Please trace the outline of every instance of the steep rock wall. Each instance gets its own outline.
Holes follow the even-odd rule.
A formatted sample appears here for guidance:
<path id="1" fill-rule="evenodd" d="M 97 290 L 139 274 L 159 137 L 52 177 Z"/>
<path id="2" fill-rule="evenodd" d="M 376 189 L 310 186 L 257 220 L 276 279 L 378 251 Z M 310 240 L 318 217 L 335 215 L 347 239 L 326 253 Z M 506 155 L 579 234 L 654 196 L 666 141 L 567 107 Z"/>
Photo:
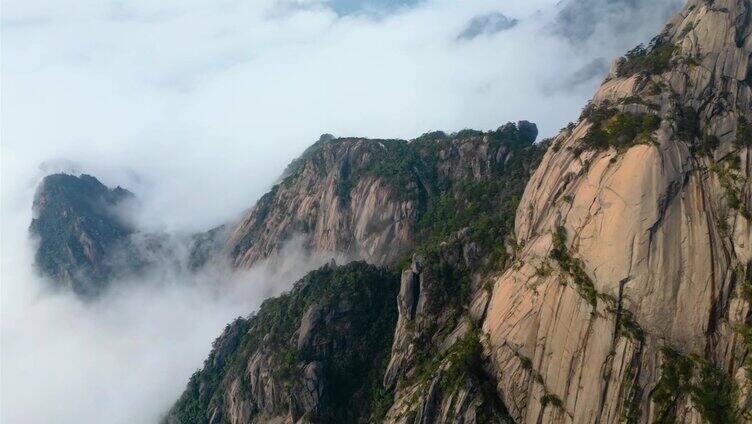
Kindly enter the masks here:
<path id="1" fill-rule="evenodd" d="M 282 181 L 260 199 L 231 232 L 225 251 L 235 266 L 249 267 L 261 259 L 275 257 L 286 241 L 299 237 L 305 249 L 312 252 L 336 252 L 377 264 L 392 264 L 410 252 L 418 237 L 420 219 L 432 203 L 443 196 L 461 196 L 462 183 L 487 181 L 506 177 L 506 164 L 514 161 L 528 149 L 537 135 L 535 125 L 522 121 L 518 125 L 508 124 L 495 131 L 485 132 L 467 130 L 454 134 L 430 133 L 413 140 L 379 140 L 324 137 L 290 165 Z"/>
<path id="2" fill-rule="evenodd" d="M 728 422 L 749 411 L 749 384 L 743 364 L 750 352 L 742 334 L 749 322 L 749 299 L 744 296 L 751 252 L 752 171 L 748 123 L 752 118 L 750 76 L 752 45 L 749 1 L 745 0 L 690 1 L 646 50 L 635 50 L 615 64 L 610 76 L 594 97 L 579 123 L 557 136 L 528 185 L 517 213 L 516 231 L 521 250 L 517 264 L 496 280 L 484 328 L 490 337 L 492 356 L 499 382 L 498 387 L 513 417 L 520 422 L 615 422 L 625 418 L 631 421 Z M 671 386 L 667 376 L 678 359 L 685 359 L 692 369 L 683 385 Z M 714 379 L 702 379 L 703 371 Z"/>

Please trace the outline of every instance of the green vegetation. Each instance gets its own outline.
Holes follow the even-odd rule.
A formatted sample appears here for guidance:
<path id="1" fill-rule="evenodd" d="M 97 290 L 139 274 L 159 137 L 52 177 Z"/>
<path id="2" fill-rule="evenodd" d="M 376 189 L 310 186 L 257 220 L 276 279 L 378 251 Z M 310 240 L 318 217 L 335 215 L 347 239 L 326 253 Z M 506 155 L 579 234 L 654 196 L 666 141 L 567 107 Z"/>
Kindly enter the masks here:
<path id="1" fill-rule="evenodd" d="M 469 237 L 483 248 L 490 250 L 497 260 L 502 259 L 505 254 L 504 247 L 505 238 L 513 229 L 516 210 L 524 186 L 525 174 L 511 175 L 506 179 L 499 179 L 487 181 L 465 181 L 460 183 L 458 191 L 463 196 L 455 196 L 455 194 L 445 194 L 432 203 L 418 223 L 419 235 L 423 251 L 432 251 L 431 246 L 436 247 L 450 236 L 465 228 L 469 228 Z"/>
<path id="2" fill-rule="evenodd" d="M 430 327 L 421 329 L 415 354 L 418 370 L 411 379 L 441 378 L 447 390 L 456 390 L 464 381 L 479 389 L 495 411 L 504 409 L 482 368 L 482 347 L 479 330 L 474 328 L 443 355 L 437 355 L 438 344 L 457 327 L 470 302 L 473 273 L 482 269 L 478 262 L 502 266 L 506 261 L 506 242 L 513 229 L 517 205 L 528 179 L 544 152 L 514 125 L 510 124 L 491 132 L 465 130 L 449 136 L 439 132 L 426 134 L 410 142 L 398 140 L 358 140 L 362 158 L 350 157 L 340 165 L 337 191 L 340 201 L 348 201 L 352 189 L 362 176 L 376 177 L 394 189 L 399 195 L 416 202 L 420 215 L 417 225 L 416 250 L 420 255 L 424 277 L 432 282 L 427 301 L 428 314 L 440 314 Z M 362 264 L 314 271 L 301 280 L 290 293 L 265 301 L 256 315 L 241 322 L 245 329 L 232 349 L 220 349 L 222 361 L 217 365 L 210 356 L 203 369 L 195 374 L 183 396 L 171 413 L 187 422 L 205 422 L 206 411 L 222 409 L 222 395 L 233 379 L 244 375 L 248 360 L 256 351 L 270 352 L 276 381 L 292 392 L 301 384 L 303 366 L 313 361 L 325 363 L 326 397 L 316 418 L 324 422 L 379 422 L 392 405 L 392 392 L 383 388 L 381 382 L 388 359 L 396 318 L 395 302 L 398 274 L 409 262 L 407 257 L 390 271 L 378 270 Z M 303 315 L 313 305 L 337 305 L 343 298 L 353 307 L 347 314 L 348 330 L 338 329 L 336 321 L 317 331 L 321 343 L 312 343 L 299 348 L 293 340 Z M 487 157 L 506 159 L 482 163 L 482 172 L 469 168 L 449 168 L 438 159 L 450 155 L 455 160 L 464 153 L 458 149 L 458 139 L 486 150 Z M 335 143 L 346 143 L 349 139 L 330 139 L 307 151 L 309 163 L 297 163 L 290 173 L 312 166 L 318 169 L 323 162 L 322 149 Z M 256 211 L 262 219 L 268 212 L 273 195 L 261 199 Z M 463 261 L 463 249 L 472 249 L 475 255 Z M 248 392 L 247 382 L 241 377 L 241 387 Z M 353 410 L 353 402 L 364 406 Z M 276 405 L 284 410 L 292 405 Z M 257 236 L 251 233 L 248 243 Z"/>
<path id="3" fill-rule="evenodd" d="M 678 139 L 686 143 L 690 147 L 690 151 L 696 156 L 706 156 L 711 157 L 720 144 L 718 137 L 710 133 L 710 129 L 707 125 L 702 129 L 700 121 L 697 111 L 691 106 L 686 106 L 679 109 L 676 119 L 676 134 Z"/>
<path id="4" fill-rule="evenodd" d="M 694 369 L 694 364 L 692 360 L 682 355 L 670 347 L 663 348 L 663 362 L 661 365 L 661 377 L 651 392 L 650 397 L 657 407 L 655 424 L 672 423 L 676 421 L 676 408 L 678 403 L 686 393 L 692 389 L 691 381 Z"/>
<path id="5" fill-rule="evenodd" d="M 703 132 L 700 138 L 698 143 L 691 146 L 691 150 L 693 154 L 698 155 L 712 157 L 713 153 L 718 147 L 720 144 L 720 140 L 714 135 L 708 133 L 706 128 Z"/>
<path id="6" fill-rule="evenodd" d="M 520 135 L 514 125 L 483 135 L 488 138 L 489 156 L 494 157 L 501 148 L 512 150 L 504 164 L 495 164 L 479 179 L 469 176 L 458 181 L 438 178 L 430 183 L 440 195 L 426 199 L 427 205 L 418 222 L 415 251 L 420 254 L 424 271 L 432 283 L 432 290 L 428 300 L 431 306 L 446 313 L 449 318 L 443 326 L 443 331 L 453 330 L 458 318 L 465 310 L 471 295 L 471 278 L 474 272 L 485 270 L 489 267 L 503 267 L 507 262 L 506 243 L 513 230 L 517 207 L 528 178 L 545 151 Z M 448 145 L 437 144 L 433 135 L 430 140 L 425 136 L 410 143 L 423 157 L 438 156 L 435 149 L 446 149 Z M 483 263 L 467 263 L 463 260 L 447 260 L 447 258 L 462 256 L 462 249 L 471 245 L 476 251 L 473 261 Z M 477 137 L 480 132 L 464 131 L 454 137 Z M 410 259 L 406 258 L 397 264 L 397 269 L 402 270 L 409 265 Z M 430 342 L 420 347 L 430 351 Z M 446 139 L 440 138 L 438 143 L 450 143 Z M 434 334 L 430 331 L 424 331 L 430 339 Z"/>
<path id="7" fill-rule="evenodd" d="M 636 365 L 634 360 L 632 360 L 625 371 L 623 382 L 624 391 L 625 395 L 624 400 L 622 418 L 622 422 L 629 424 L 637 424 L 640 420 L 642 412 L 640 406 L 643 389 L 638 383 L 638 377 L 635 372 Z"/>
<path id="8" fill-rule="evenodd" d="M 238 377 L 247 391 L 241 394 L 251 401 L 251 396 L 244 382 L 247 363 L 255 353 L 263 352 L 274 365 L 274 380 L 293 392 L 302 389 L 303 382 L 301 371 L 305 365 L 314 362 L 322 364 L 326 396 L 316 418 L 322 422 L 366 422 L 371 414 L 383 414 L 390 404 L 389 395 L 380 390 L 382 377 L 388 360 L 396 318 L 396 296 L 398 285 L 398 275 L 359 261 L 347 265 L 334 268 L 326 266 L 310 273 L 297 283 L 289 293 L 265 301 L 255 316 L 234 322 L 214 344 L 214 349 L 204 364 L 204 368 L 193 375 L 185 392 L 169 414 L 183 423 L 207 423 L 207 415 L 215 406 L 221 410 L 224 390 Z M 325 326 L 316 327 L 312 336 L 315 340 L 298 348 L 295 334 L 305 313 L 314 305 L 325 313 L 332 310 L 331 319 Z M 349 305 L 346 310 L 339 310 L 341 304 Z M 353 402 L 358 404 L 360 408 L 351 408 Z M 290 405 L 276 405 L 283 410 Z"/>
<path id="9" fill-rule="evenodd" d="M 483 374 L 482 346 L 480 338 L 480 330 L 472 325 L 466 335 L 449 349 L 445 357 L 449 365 L 441 376 L 441 383 L 443 388 L 449 393 L 456 391 L 466 378 Z"/>
<path id="10" fill-rule="evenodd" d="M 41 273 L 58 281 L 70 284 L 76 293 L 85 297 L 94 296 L 102 291 L 117 269 L 107 258 L 117 247 L 125 247 L 126 238 L 134 231 L 112 212 L 114 206 L 134 196 L 122 188 L 109 189 L 93 177 L 87 175 L 75 176 L 64 174 L 55 174 L 45 177 L 34 200 L 34 209 L 36 216 L 32 221 L 29 230 L 31 234 L 39 239 L 39 244 L 35 257 L 35 266 Z M 132 257 L 127 260 L 134 260 L 134 268 L 138 265 Z"/>
<path id="11" fill-rule="evenodd" d="M 741 337 L 742 341 L 748 352 L 744 364 L 748 379 L 752 381 L 752 325 L 744 323 L 738 326 L 736 330 Z M 752 260 L 739 270 L 740 276 L 740 289 L 741 297 L 750 305 L 752 305 Z"/>
<path id="12" fill-rule="evenodd" d="M 748 147 L 752 147 L 752 127 L 745 117 L 741 116 L 738 119 L 737 126 L 735 143 L 739 148 Z"/>
<path id="13" fill-rule="evenodd" d="M 371 174 L 383 180 L 398 193 L 402 193 L 407 196 L 414 196 L 419 188 L 418 182 L 421 177 L 430 180 L 435 180 L 434 169 L 436 165 L 432 162 L 436 158 L 422 156 L 414 144 L 401 141 L 391 141 L 386 150 L 382 149 L 382 156 L 377 160 L 372 160 L 370 166 L 363 170 L 363 174 Z"/>
<path id="14" fill-rule="evenodd" d="M 451 396 L 462 389 L 477 390 L 482 399 L 482 407 L 478 411 L 477 422 L 482 423 L 498 422 L 498 414 L 508 418 L 508 413 L 503 403 L 498 397 L 495 385 L 484 369 L 482 331 L 475 325 L 471 323 L 465 335 L 453 345 L 445 353 L 426 356 L 418 362 L 419 366 L 417 372 L 410 380 L 402 383 L 412 386 L 419 385 L 423 393 L 428 390 L 429 383 L 435 380 L 440 384 L 442 396 Z M 456 411 L 450 410 L 450 415 Z"/>
<path id="15" fill-rule="evenodd" d="M 636 341 L 642 342 L 645 336 L 644 331 L 642 328 L 637 322 L 633 314 L 629 311 L 625 309 L 620 310 L 619 323 L 619 327 L 620 333 Z"/>
<path id="16" fill-rule="evenodd" d="M 581 260 L 571 256 L 566 245 L 567 235 L 566 230 L 563 226 L 559 226 L 553 234 L 552 240 L 553 244 L 550 257 L 557 262 L 562 270 L 569 274 L 579 294 L 592 305 L 594 314 L 597 306 L 599 295 L 595 288 L 594 284 L 590 278 L 584 270 Z"/>
<path id="17" fill-rule="evenodd" d="M 745 219 L 752 221 L 752 212 L 746 206 L 743 201 L 743 195 L 744 179 L 740 168 L 741 164 L 741 158 L 737 155 L 730 155 L 722 161 L 711 166 L 710 170 L 717 175 L 720 184 L 724 192 L 730 209 L 738 211 Z"/>
<path id="18" fill-rule="evenodd" d="M 503 248 L 505 240 L 513 228 L 517 207 L 527 181 L 543 155 L 544 149 L 532 144 L 532 140 L 524 138 L 514 126 L 506 126 L 499 130 L 485 134 L 489 138 L 490 156 L 494 157 L 501 148 L 512 150 L 509 159 L 502 164 L 495 164 L 481 179 L 471 178 L 452 182 L 435 180 L 432 185 L 437 188 L 441 195 L 431 198 L 424 213 L 419 220 L 417 242 L 418 250 L 425 252 L 435 250 L 446 239 L 464 229 L 468 229 L 469 240 L 476 243 L 485 250 L 490 250 L 495 259 L 499 259 L 505 255 Z M 414 141 L 422 151 L 441 147 L 423 145 Z"/>
<path id="19" fill-rule="evenodd" d="M 549 404 L 559 409 L 563 409 L 564 405 L 562 400 L 556 395 L 550 393 L 546 393 L 541 399 L 541 404 L 544 410 Z"/>
<path id="20" fill-rule="evenodd" d="M 371 397 L 371 402 L 370 409 L 371 413 L 368 419 L 368 424 L 377 424 L 382 422 L 386 416 L 394 401 L 392 390 L 384 389 L 379 380 L 373 387 Z"/>
<path id="21" fill-rule="evenodd" d="M 613 148 L 621 151 L 637 144 L 652 142 L 652 133 L 660 127 L 660 117 L 647 113 L 639 113 L 621 112 L 611 107 L 589 105 L 583 112 L 582 117 L 588 120 L 591 124 L 589 131 L 582 139 L 577 149 L 577 154 L 589 150 L 602 150 Z"/>
<path id="22" fill-rule="evenodd" d="M 692 106 L 684 106 L 679 109 L 676 120 L 677 133 L 677 137 L 681 140 L 691 145 L 695 142 L 695 139 L 701 136 L 700 127 L 700 120 L 697 112 Z"/>
<path id="23" fill-rule="evenodd" d="M 676 421 L 677 407 L 683 399 L 689 398 L 702 417 L 711 424 L 732 424 L 739 421 L 739 412 L 736 407 L 735 396 L 736 390 L 732 381 L 723 371 L 704 359 L 697 357 L 684 355 L 670 347 L 666 346 L 662 349 L 663 359 L 661 366 L 661 377 L 649 395 L 657 407 L 655 423 L 672 423 Z"/>
<path id="24" fill-rule="evenodd" d="M 618 61 L 617 68 L 617 75 L 620 77 L 625 77 L 636 74 L 651 75 L 661 74 L 669 69 L 672 58 L 677 48 L 672 44 L 665 42 L 662 38 L 658 37 L 651 42 L 650 47 L 646 49 L 643 45 L 637 46 Z"/>
<path id="25" fill-rule="evenodd" d="M 444 193 L 454 181 L 448 181 L 446 176 L 439 175 L 439 170 L 441 153 L 451 152 L 452 146 L 457 144 L 459 140 L 477 140 L 479 146 L 488 143 L 490 157 L 503 146 L 524 153 L 525 150 L 539 150 L 532 146 L 534 140 L 513 124 L 508 124 L 496 130 L 487 132 L 466 129 L 450 135 L 439 131 L 425 134 L 409 142 L 402 140 L 357 140 L 367 145 L 368 158 L 364 163 L 356 165 L 347 163 L 340 171 L 340 179 L 338 187 L 338 194 L 342 200 L 348 200 L 350 191 L 358 180 L 364 176 L 375 176 L 383 181 L 394 190 L 395 194 L 403 198 L 425 201 L 425 196 Z M 336 139 L 329 143 L 338 143 L 351 141 L 355 139 Z"/>

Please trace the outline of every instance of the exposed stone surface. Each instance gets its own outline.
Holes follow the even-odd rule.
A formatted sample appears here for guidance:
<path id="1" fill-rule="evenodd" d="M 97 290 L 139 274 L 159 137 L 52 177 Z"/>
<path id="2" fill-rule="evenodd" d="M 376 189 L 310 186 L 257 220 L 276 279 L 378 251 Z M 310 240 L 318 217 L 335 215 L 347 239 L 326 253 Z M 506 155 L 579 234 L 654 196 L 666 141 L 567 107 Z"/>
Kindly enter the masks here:
<path id="1" fill-rule="evenodd" d="M 695 354 L 694 367 L 719 370 L 727 381 L 743 374 L 742 364 L 750 353 L 737 332 L 750 322 L 749 303 L 742 298 L 744 274 L 750 260 L 752 194 L 750 146 L 740 138 L 742 124 L 752 119 L 749 71 L 752 46 L 749 0 L 691 1 L 641 57 L 642 62 L 620 62 L 594 97 L 591 106 L 614 108 L 619 113 L 652 114 L 660 118 L 660 126 L 649 136 L 653 140 L 620 148 L 582 149 L 594 127 L 615 122 L 597 123 L 586 114 L 577 126 L 558 135 L 527 187 L 516 217 L 517 243 L 523 246 L 516 265 L 496 280 L 484 328 L 489 335 L 498 388 L 512 416 L 519 422 L 616 422 L 627 416 L 635 422 L 650 422 L 673 417 L 678 422 L 726 422 L 749 408 L 749 392 L 737 396 L 733 406 L 719 403 L 725 395 L 739 395 L 714 388 L 716 408 L 729 412 L 723 419 L 688 392 L 677 389 L 669 404 L 658 397 L 668 365 L 666 349 L 673 349 L 688 357 Z M 662 65 L 661 51 L 670 53 Z M 623 73 L 630 68 L 640 72 Z"/>
<path id="2" fill-rule="evenodd" d="M 399 313 L 389 364 L 384 375 L 384 387 L 394 392 L 394 401 L 383 422 L 394 423 L 459 423 L 512 422 L 503 403 L 496 393 L 494 376 L 487 367 L 488 359 L 484 350 L 487 346 L 476 325 L 482 320 L 489 297 L 482 277 L 487 271 L 486 253 L 467 237 L 467 232 L 461 232 L 443 244 L 438 253 L 429 257 L 415 255 L 409 268 L 403 271 L 397 304 Z M 481 312 L 478 317 L 467 313 L 472 299 L 479 300 Z"/>
<path id="3" fill-rule="evenodd" d="M 469 181 L 482 182 L 504 176 L 504 165 L 527 148 L 537 135 L 536 125 L 525 121 L 519 126 L 508 124 L 496 131 L 486 132 L 466 130 L 449 136 L 437 131 L 411 141 L 397 140 L 375 140 L 355 138 L 335 139 L 324 136 L 288 167 L 285 178 L 258 201 L 231 233 L 226 250 L 233 263 L 240 267 L 249 267 L 263 258 L 274 257 L 288 240 L 301 236 L 304 249 L 314 252 L 336 252 L 377 264 L 391 264 L 411 252 L 417 238 L 418 221 L 433 201 L 447 194 L 461 196 L 461 184 Z"/>
<path id="4" fill-rule="evenodd" d="M 239 321 L 236 325 L 251 324 L 243 340 L 260 340 L 253 349 L 228 354 L 244 365 L 216 367 L 214 356 L 225 357 L 216 346 L 233 345 L 231 335 L 219 339 L 202 372 L 194 376 L 186 391 L 169 416 L 169 422 L 342 422 L 465 422 L 508 421 L 504 406 L 493 389 L 494 385 L 478 328 L 490 295 L 481 278 L 493 267 L 504 267 L 511 254 L 504 248 L 512 229 L 517 202 L 544 149 L 531 144 L 537 130 L 534 124 L 520 122 L 486 133 L 469 130 L 450 136 L 435 132 L 410 142 L 323 138 L 289 166 L 286 178 L 256 205 L 235 233 L 250 235 L 249 251 L 258 243 L 270 243 L 272 259 L 287 228 L 295 227 L 290 216 L 327 216 L 335 211 L 338 220 L 353 212 L 370 215 L 386 202 L 412 206 L 402 242 L 377 248 L 388 256 L 380 261 L 394 263 L 400 251 L 419 250 L 408 270 L 404 271 L 397 298 L 396 274 L 389 305 L 394 315 L 384 332 L 353 330 L 346 323 L 365 319 L 376 322 L 380 312 L 362 299 L 346 297 L 336 303 L 309 297 L 301 301 L 303 291 L 331 284 L 312 277 L 297 285 L 288 299 L 271 299 L 254 318 Z M 355 401 L 359 406 L 358 416 L 333 417 L 324 411 L 332 408 L 332 384 L 326 371 L 341 361 L 340 352 L 323 349 L 342 339 L 352 338 L 350 348 L 360 356 L 379 355 L 379 362 L 349 372 L 348 378 L 357 380 L 366 371 L 371 391 L 367 397 L 341 394 L 336 399 L 341 408 Z M 357 186 L 376 183 L 385 194 L 385 201 L 363 204 L 355 201 L 342 210 L 343 198 L 359 197 Z M 313 251 L 339 250 L 353 253 L 352 246 L 303 233 Z M 312 233 L 353 237 L 348 223 L 339 232 L 328 217 Z M 351 180 L 350 191 L 321 196 L 317 188 L 339 186 L 343 167 Z M 391 219 L 370 224 L 372 233 L 393 236 Z M 289 315 L 271 314 L 272 305 L 288 302 Z M 319 211 L 301 207 L 312 198 L 323 198 Z M 294 377 L 273 370 L 288 369 L 290 357 L 296 358 Z M 294 322 L 293 329 L 268 329 L 280 322 Z M 381 351 L 369 348 L 368 342 L 381 345 Z M 284 343 L 271 343 L 282 332 Z M 221 381 L 209 391 L 209 381 Z M 377 261 L 384 256 L 372 255 L 371 260 Z M 270 231 L 279 238 L 264 235 Z M 283 209 L 292 207 L 293 215 Z"/>
<path id="5" fill-rule="evenodd" d="M 396 316 L 395 302 L 398 278 L 391 273 L 361 262 L 339 267 L 329 265 L 312 272 L 298 282 L 290 293 L 264 302 L 258 313 L 246 319 L 241 318 L 229 325 L 216 341 L 203 369 L 193 375 L 186 391 L 164 420 L 168 423 L 232 423 L 270 422 L 287 423 L 323 422 L 366 423 L 378 401 L 380 380 L 387 357 Z"/>
<path id="6" fill-rule="evenodd" d="M 109 288 L 112 282 L 127 277 L 140 277 L 150 270 L 178 270 L 187 268 L 195 270 L 211 262 L 221 263 L 224 259 L 221 254 L 229 230 L 224 226 L 187 237 L 173 234 L 144 232 L 125 219 L 126 203 L 135 206 L 136 196 L 119 186 L 111 190 L 94 177 L 85 174 L 78 177 L 66 174 L 53 174 L 44 178 L 37 189 L 33 206 L 34 217 L 28 230 L 38 244 L 35 256 L 35 266 L 42 275 L 50 279 L 54 287 L 67 289 L 84 298 L 90 299 L 100 295 Z"/>
<path id="7" fill-rule="evenodd" d="M 120 203 L 132 197 L 131 193 L 121 188 L 109 189 L 95 178 L 88 175 L 75 176 L 64 174 L 54 174 L 45 177 L 37 190 L 33 205 L 34 215 L 29 230 L 39 243 L 35 258 L 35 264 L 39 271 L 81 295 L 90 296 L 98 293 L 114 271 L 109 255 L 133 232 L 132 228 L 116 215 L 114 208 Z"/>

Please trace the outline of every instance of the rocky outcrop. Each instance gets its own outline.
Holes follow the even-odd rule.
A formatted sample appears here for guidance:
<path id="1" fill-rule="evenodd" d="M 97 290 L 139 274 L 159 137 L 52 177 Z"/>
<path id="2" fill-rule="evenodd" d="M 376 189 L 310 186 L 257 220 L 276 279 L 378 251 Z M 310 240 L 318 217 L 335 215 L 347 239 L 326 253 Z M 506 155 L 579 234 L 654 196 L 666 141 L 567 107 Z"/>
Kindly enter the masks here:
<path id="1" fill-rule="evenodd" d="M 341 268 L 328 267 L 303 279 L 289 295 L 267 301 L 255 317 L 234 323 L 217 342 L 202 371 L 196 374 L 166 420 L 172 423 L 207 422 L 453 422 L 474 423 L 509 420 L 502 400 L 496 395 L 479 327 L 490 295 L 484 276 L 493 269 L 504 268 L 511 256 L 510 238 L 517 202 L 544 148 L 531 143 L 538 133 L 534 124 L 519 122 L 488 133 L 468 131 L 449 136 L 436 132 L 408 142 L 324 138 L 288 167 L 285 179 L 259 202 L 236 232 L 251 235 L 248 249 L 255 250 L 254 243 L 270 243 L 272 256 L 281 243 L 267 234 L 271 231 L 284 241 L 283 229 L 294 227 L 295 218 L 310 214 L 322 223 L 302 228 L 319 228 L 303 234 L 313 250 L 349 250 L 350 244 L 326 244 L 314 235 L 334 233 L 328 216 L 368 215 L 374 203 L 344 202 L 340 196 L 362 198 L 357 186 L 374 183 L 383 189 L 387 200 L 411 212 L 404 221 L 404 242 L 378 248 L 391 256 L 369 256 L 374 261 L 393 262 L 407 251 L 417 251 L 408 269 L 403 272 L 397 297 L 397 275 L 389 273 L 391 292 L 380 300 L 349 296 L 336 303 L 309 292 L 342 293 L 339 274 L 354 266 L 356 270 L 366 266 L 358 263 Z M 369 395 L 359 390 L 332 393 L 332 387 L 343 386 L 343 382 L 332 383 L 330 369 L 353 362 L 337 347 L 343 339 L 351 353 L 368 360 L 355 368 L 347 367 L 346 378 L 361 386 L 367 373 Z M 371 225 L 371 231 L 386 240 L 393 236 L 392 221 L 388 219 Z M 341 182 L 343 167 L 354 183 L 344 184 L 353 191 L 332 192 Z M 347 287 L 345 292 L 371 290 L 365 277 Z M 358 403 L 357 415 L 343 415 L 333 410 Z M 328 206 L 313 210 L 301 207 L 312 199 L 321 199 Z M 379 326 L 377 331 L 350 327 L 363 321 Z M 339 237 L 357 239 L 346 224 Z M 313 189 L 327 187 L 323 195 Z"/>
<path id="2" fill-rule="evenodd" d="M 103 284 L 110 279 L 114 271 L 110 254 L 121 247 L 122 243 L 134 232 L 133 228 L 117 216 L 115 209 L 121 202 L 132 198 L 132 194 L 121 188 L 109 189 L 92 176 L 84 175 L 77 177 L 65 174 L 54 174 L 44 178 L 37 190 L 33 207 L 35 216 L 28 230 L 39 242 L 35 257 L 35 265 L 40 272 L 81 295 L 90 296 L 99 292 Z"/>
<path id="3" fill-rule="evenodd" d="M 379 384 L 387 357 L 396 318 L 397 275 L 361 262 L 355 262 L 341 267 L 331 264 L 310 273 L 296 284 L 289 294 L 264 302 L 257 314 L 245 319 L 241 318 L 230 324 L 216 341 L 203 369 L 193 375 L 186 391 L 164 420 L 168 423 L 233 423 L 271 422 L 284 423 L 326 422 L 364 423 L 383 406 L 387 396 Z"/>
<path id="4" fill-rule="evenodd" d="M 227 227 L 222 226 L 203 233 L 186 236 L 173 234 L 145 232 L 125 220 L 126 202 L 135 207 L 136 198 L 132 193 L 120 187 L 110 189 L 94 177 L 89 175 L 76 176 L 65 174 L 53 174 L 44 178 L 37 189 L 33 207 L 34 217 L 29 228 L 30 233 L 37 243 L 35 266 L 38 272 L 50 280 L 54 287 L 69 290 L 82 298 L 91 299 L 100 295 L 108 289 L 113 281 L 131 277 L 134 282 L 149 272 L 159 270 L 163 271 L 196 270 L 210 263 L 219 265 L 223 260 L 220 254 L 227 238 Z"/>
<path id="5" fill-rule="evenodd" d="M 519 125 L 507 124 L 496 131 L 486 132 L 467 130 L 450 135 L 439 132 L 427 134 L 412 141 L 323 137 L 287 168 L 284 179 L 263 196 L 232 231 L 226 246 L 227 255 L 236 266 L 249 267 L 262 259 L 274 257 L 286 242 L 298 236 L 307 251 L 340 253 L 376 264 L 391 264 L 410 253 L 418 238 L 419 221 L 433 202 L 445 195 L 460 195 L 461 185 L 470 182 L 482 183 L 506 177 L 508 162 L 517 161 L 518 156 L 526 156 L 538 132 L 534 124 L 523 121 Z"/>
<path id="6" fill-rule="evenodd" d="M 616 63 L 579 122 L 557 137 L 526 188 L 516 219 L 517 244 L 523 247 L 514 266 L 496 279 L 483 330 L 487 332 L 499 391 L 514 420 L 527 423 L 590 422 L 735 422 L 750 411 L 749 380 L 743 364 L 749 360 L 749 300 L 745 278 L 751 257 L 752 170 L 748 121 L 752 118 L 750 72 L 752 6 L 748 0 L 691 1 L 647 48 L 638 48 Z"/>
<path id="7" fill-rule="evenodd" d="M 495 389 L 495 378 L 488 367 L 487 342 L 479 330 L 490 294 L 485 278 L 492 265 L 503 267 L 504 261 L 492 257 L 484 246 L 472 240 L 469 230 L 464 230 L 446 240 L 437 249 L 415 255 L 409 267 L 402 272 L 399 295 L 397 301 L 399 315 L 395 331 L 390 360 L 384 375 L 383 386 L 394 394 L 394 402 L 382 421 L 390 423 L 458 423 L 513 422 Z"/>

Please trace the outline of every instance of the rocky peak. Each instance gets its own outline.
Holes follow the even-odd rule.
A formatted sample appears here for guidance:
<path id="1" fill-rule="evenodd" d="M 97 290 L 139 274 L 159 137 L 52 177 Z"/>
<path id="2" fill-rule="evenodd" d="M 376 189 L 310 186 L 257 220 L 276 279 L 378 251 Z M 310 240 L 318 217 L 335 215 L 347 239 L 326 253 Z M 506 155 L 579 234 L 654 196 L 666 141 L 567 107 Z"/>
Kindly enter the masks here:
<path id="1" fill-rule="evenodd" d="M 361 262 L 355 262 L 341 267 L 327 265 L 306 275 L 288 294 L 264 302 L 257 313 L 247 318 L 241 318 L 230 324 L 216 341 L 203 369 L 193 375 L 186 391 L 165 419 L 165 423 L 230 423 L 237 424 L 253 422 L 332 422 L 367 423 L 378 411 L 388 394 L 378 389 L 387 355 L 396 317 L 397 275 Z"/>
<path id="2" fill-rule="evenodd" d="M 509 124 L 490 132 L 466 130 L 450 135 L 439 132 L 429 133 L 412 140 L 376 140 L 360 138 L 322 138 L 289 166 L 284 178 L 251 209 L 231 233 L 226 250 L 236 266 L 249 267 L 261 259 L 274 256 L 288 240 L 302 238 L 303 247 L 312 252 L 337 253 L 379 264 L 392 264 L 409 252 L 418 236 L 420 220 L 436 201 L 446 196 L 461 196 L 460 190 L 468 183 L 487 183 L 499 178 L 526 178 L 537 158 L 533 144 L 537 131 L 536 125 L 522 120 L 518 125 Z"/>
<path id="3" fill-rule="evenodd" d="M 88 296 L 96 293 L 101 283 L 109 278 L 112 270 L 107 258 L 110 252 L 133 232 L 133 228 L 116 215 L 116 207 L 134 196 L 120 186 L 110 190 L 95 178 L 85 174 L 78 177 L 66 174 L 53 174 L 44 178 L 36 193 L 33 207 L 35 216 L 30 225 L 30 233 L 37 238 L 39 243 L 35 258 L 35 263 L 39 271 L 80 294 Z"/>
<path id="4" fill-rule="evenodd" d="M 516 218 L 517 245 L 523 246 L 515 265 L 496 279 L 485 323 L 500 391 L 514 419 L 521 422 L 614 422 L 625 417 L 630 422 L 739 422 L 750 406 L 748 373 L 750 345 L 739 337 L 749 331 L 749 297 L 743 294 L 751 256 L 752 171 L 748 124 L 752 114 L 749 71 L 752 48 L 749 0 L 692 0 L 647 47 L 637 47 L 615 63 L 611 73 L 577 122 L 555 138 L 526 188 Z M 685 376 L 676 382 L 677 366 L 684 367 Z"/>
<path id="5" fill-rule="evenodd" d="M 124 204 L 137 200 L 132 193 L 120 187 L 108 188 L 93 176 L 87 175 L 76 176 L 65 174 L 53 174 L 44 178 L 37 189 L 33 205 L 34 217 L 29 228 L 30 233 L 38 243 L 35 258 L 35 266 L 42 275 L 49 278 L 55 287 L 61 287 L 72 291 L 83 298 L 91 299 L 107 290 L 113 281 L 129 276 L 143 276 L 147 272 L 161 270 L 197 269 L 218 258 L 228 233 L 224 226 L 186 237 L 173 234 L 145 232 L 124 221 L 122 214 Z"/>

